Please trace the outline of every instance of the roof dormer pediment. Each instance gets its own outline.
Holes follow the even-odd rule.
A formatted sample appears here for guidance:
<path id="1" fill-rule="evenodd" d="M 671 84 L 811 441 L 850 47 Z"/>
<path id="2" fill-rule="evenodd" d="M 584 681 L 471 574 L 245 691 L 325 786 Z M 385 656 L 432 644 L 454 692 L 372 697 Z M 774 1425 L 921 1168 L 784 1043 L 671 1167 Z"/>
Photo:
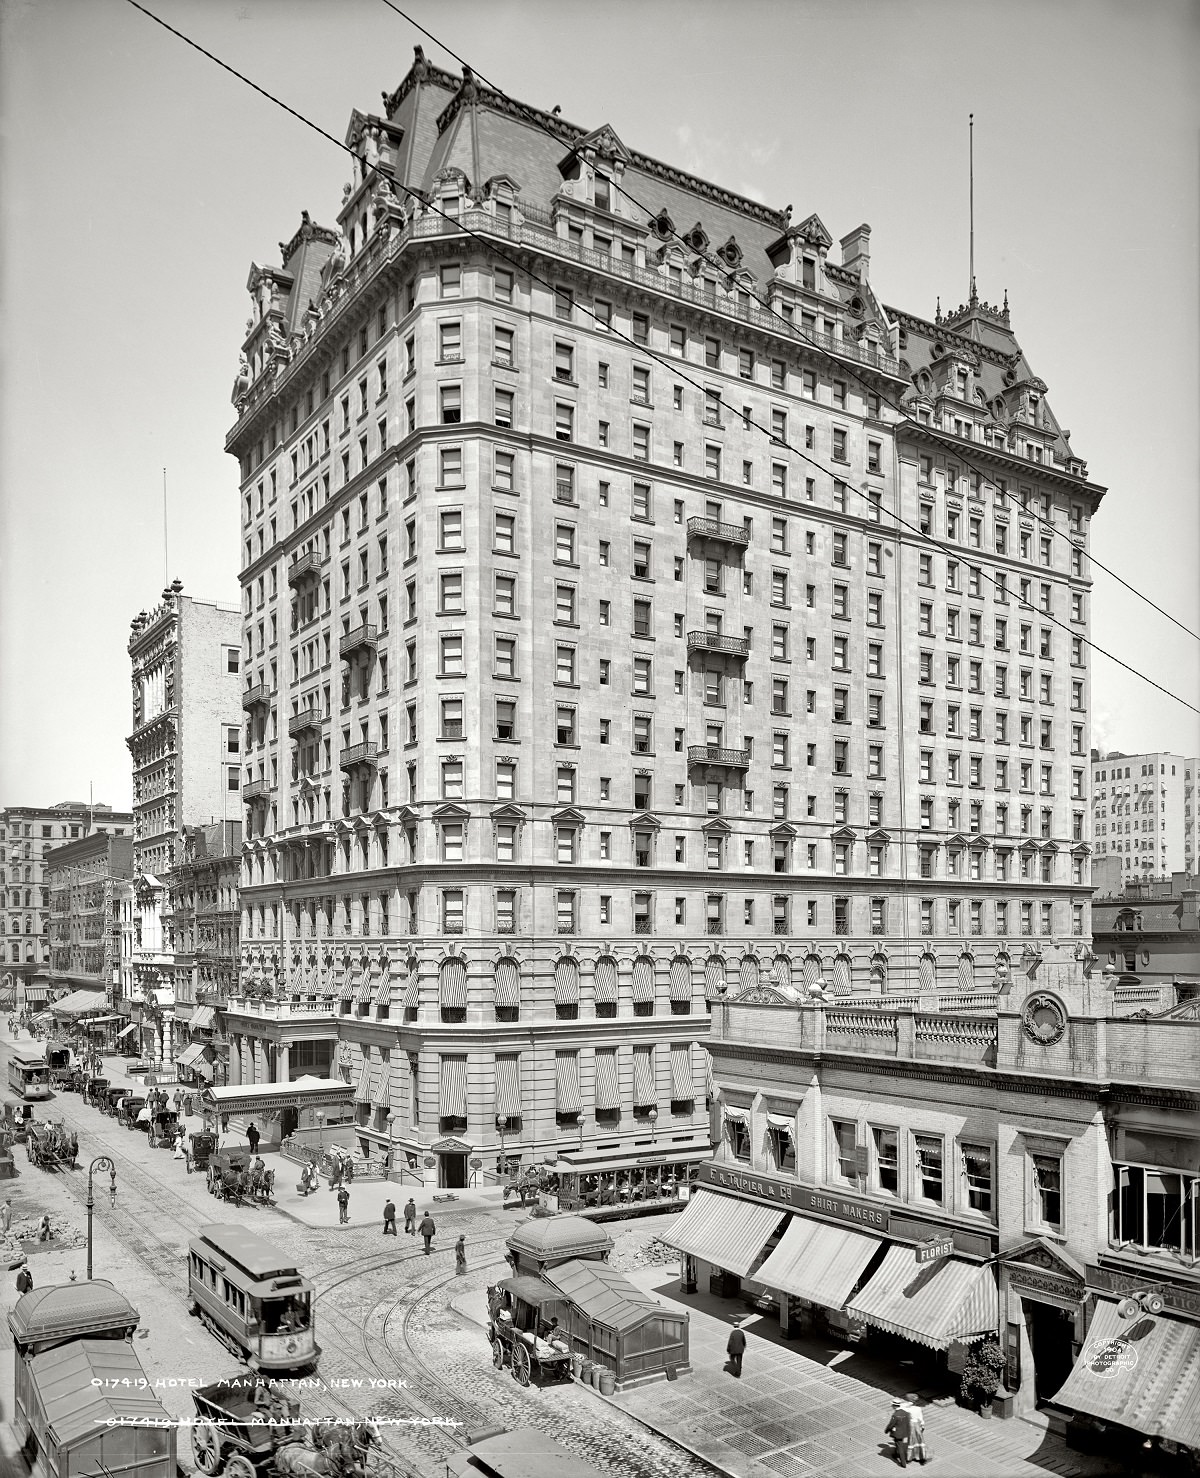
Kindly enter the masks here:
<path id="1" fill-rule="evenodd" d="M 569 824 L 580 825 L 585 822 L 584 813 L 575 807 L 567 807 L 551 814 L 551 820 L 556 824 Z"/>

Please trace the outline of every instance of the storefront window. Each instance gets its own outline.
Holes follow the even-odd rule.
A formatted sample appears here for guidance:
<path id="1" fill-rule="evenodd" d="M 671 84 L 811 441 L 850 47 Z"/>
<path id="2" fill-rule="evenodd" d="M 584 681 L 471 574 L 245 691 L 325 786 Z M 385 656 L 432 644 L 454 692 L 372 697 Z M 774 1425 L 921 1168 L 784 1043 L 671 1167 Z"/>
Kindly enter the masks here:
<path id="1" fill-rule="evenodd" d="M 895 1196 L 898 1192 L 898 1134 L 895 1129 L 881 1128 L 872 1128 L 872 1133 L 874 1144 L 876 1189 Z"/>
<path id="2" fill-rule="evenodd" d="M 939 1204 L 943 1202 L 943 1146 L 940 1136 L 915 1135 L 917 1182 L 917 1192 L 920 1199 Z"/>
<path id="3" fill-rule="evenodd" d="M 1151 1250 L 1161 1250 L 1196 1257 L 1197 1225 L 1200 1220 L 1200 1178 L 1144 1166 L 1114 1165 L 1118 1195 L 1114 1199 L 1112 1238 L 1117 1242 Z"/>
<path id="4" fill-rule="evenodd" d="M 962 1143 L 961 1148 L 964 1176 L 966 1183 L 969 1209 L 989 1214 L 992 1210 L 992 1172 L 991 1153 L 989 1147 Z"/>

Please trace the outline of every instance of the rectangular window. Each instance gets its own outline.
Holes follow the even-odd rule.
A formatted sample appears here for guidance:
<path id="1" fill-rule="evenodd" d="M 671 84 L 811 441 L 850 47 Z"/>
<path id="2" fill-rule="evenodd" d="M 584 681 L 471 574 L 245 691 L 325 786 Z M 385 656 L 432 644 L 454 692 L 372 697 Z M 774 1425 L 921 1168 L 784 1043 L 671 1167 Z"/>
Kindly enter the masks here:
<path id="1" fill-rule="evenodd" d="M 916 1178 L 915 1187 L 918 1199 L 941 1205 L 943 1201 L 943 1143 L 941 1137 L 916 1134 L 914 1140 L 916 1163 Z"/>

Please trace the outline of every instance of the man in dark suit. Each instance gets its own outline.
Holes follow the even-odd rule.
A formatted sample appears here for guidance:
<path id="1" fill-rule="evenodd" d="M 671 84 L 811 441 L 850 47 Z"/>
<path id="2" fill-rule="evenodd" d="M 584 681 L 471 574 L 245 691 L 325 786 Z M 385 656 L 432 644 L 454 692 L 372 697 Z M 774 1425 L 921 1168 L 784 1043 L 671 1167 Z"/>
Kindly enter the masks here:
<path id="1" fill-rule="evenodd" d="M 727 1344 L 727 1351 L 734 1376 L 740 1379 L 742 1372 L 742 1362 L 747 1343 L 744 1331 L 740 1325 L 735 1325 L 730 1334 Z"/>

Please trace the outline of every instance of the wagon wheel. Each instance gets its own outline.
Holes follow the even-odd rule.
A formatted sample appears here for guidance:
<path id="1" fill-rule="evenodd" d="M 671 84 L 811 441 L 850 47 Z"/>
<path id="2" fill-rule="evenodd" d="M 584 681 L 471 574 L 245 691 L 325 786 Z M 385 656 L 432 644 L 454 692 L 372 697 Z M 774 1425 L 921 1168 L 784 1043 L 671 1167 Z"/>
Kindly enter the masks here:
<path id="1" fill-rule="evenodd" d="M 513 1376 L 519 1384 L 527 1387 L 530 1383 L 531 1362 L 529 1352 L 523 1344 L 514 1343 L 512 1350 L 511 1359 Z"/>
<path id="2" fill-rule="evenodd" d="M 504 1347 L 502 1341 L 497 1337 L 493 1337 L 492 1344 L 492 1361 L 495 1368 L 501 1370 L 504 1364 Z"/>
<path id="3" fill-rule="evenodd" d="M 191 1438 L 193 1454 L 197 1467 L 206 1474 L 216 1474 L 221 1466 L 221 1437 L 217 1428 L 211 1421 L 199 1421 L 192 1429 Z"/>
<path id="4" fill-rule="evenodd" d="M 234 1454 L 228 1459 L 222 1472 L 225 1478 L 257 1478 L 256 1469 L 249 1459 L 240 1454 Z"/>

